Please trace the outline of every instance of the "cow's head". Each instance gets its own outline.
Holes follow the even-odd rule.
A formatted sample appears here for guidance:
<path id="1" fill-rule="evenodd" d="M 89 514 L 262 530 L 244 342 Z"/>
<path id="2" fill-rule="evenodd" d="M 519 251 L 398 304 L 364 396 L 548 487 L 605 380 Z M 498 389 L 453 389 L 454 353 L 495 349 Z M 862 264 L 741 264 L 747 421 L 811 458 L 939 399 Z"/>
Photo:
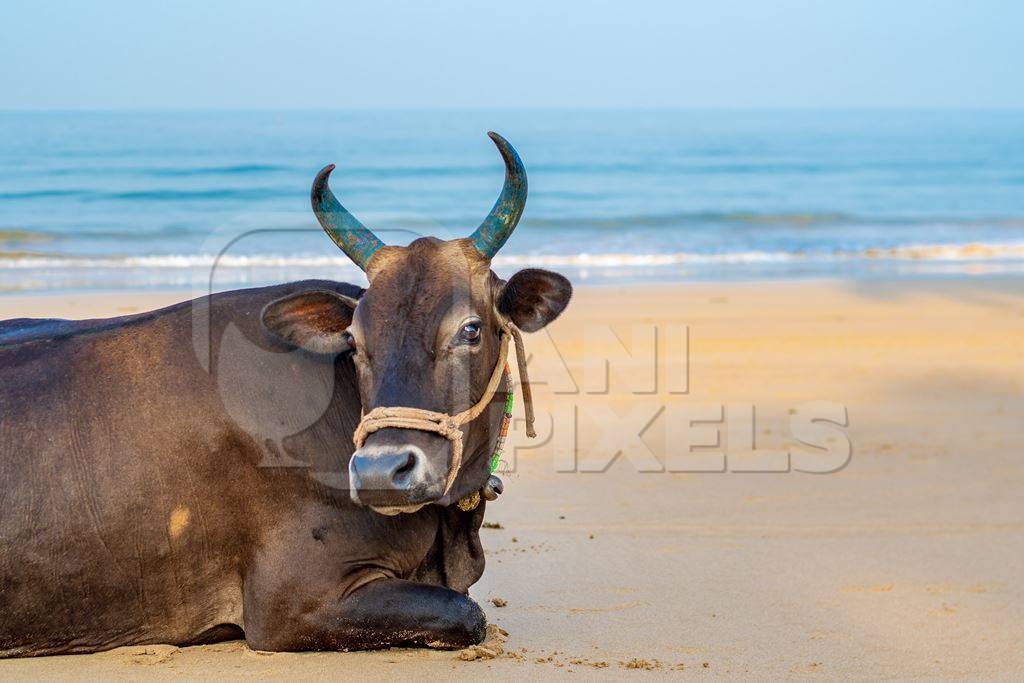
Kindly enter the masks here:
<path id="1" fill-rule="evenodd" d="M 505 160 L 506 176 L 502 193 L 487 218 L 469 237 L 445 241 L 429 237 L 419 238 L 406 247 L 386 246 L 341 205 L 327 186 L 333 165 L 323 169 L 314 181 L 311 199 L 318 220 L 337 245 L 368 274 L 369 286 L 358 301 L 329 292 L 306 292 L 275 302 L 264 311 L 263 322 L 269 331 L 291 343 L 317 353 L 350 353 L 355 366 L 364 413 L 381 406 L 419 408 L 454 415 L 479 401 L 498 359 L 503 320 L 526 332 L 538 331 L 558 316 L 568 304 L 572 287 L 565 277 L 547 270 L 529 269 L 518 272 L 506 282 L 491 271 L 491 259 L 510 236 L 523 212 L 527 191 L 526 172 L 515 150 L 500 135 L 489 133 Z M 355 502 L 379 508 L 410 510 L 431 502 L 450 503 L 461 490 L 445 491 L 452 451 L 446 437 L 415 429 L 386 428 L 371 434 L 351 458 L 349 472 L 351 497 Z M 470 452 L 473 424 L 464 427 Z"/>

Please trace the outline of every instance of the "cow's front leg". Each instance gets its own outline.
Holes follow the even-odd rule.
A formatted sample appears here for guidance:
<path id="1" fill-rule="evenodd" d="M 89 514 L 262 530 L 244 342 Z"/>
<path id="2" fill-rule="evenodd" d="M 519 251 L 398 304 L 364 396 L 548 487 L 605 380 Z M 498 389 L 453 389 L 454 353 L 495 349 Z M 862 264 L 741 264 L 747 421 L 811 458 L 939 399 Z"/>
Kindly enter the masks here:
<path id="1" fill-rule="evenodd" d="M 481 642 L 485 634 L 485 616 L 481 608 L 466 595 L 443 587 L 390 578 L 374 580 L 344 597 L 325 596 L 322 600 L 296 601 L 285 599 L 272 607 L 267 619 L 246 629 L 246 641 L 255 649 L 276 651 L 380 649 L 395 646 L 461 648 Z"/>

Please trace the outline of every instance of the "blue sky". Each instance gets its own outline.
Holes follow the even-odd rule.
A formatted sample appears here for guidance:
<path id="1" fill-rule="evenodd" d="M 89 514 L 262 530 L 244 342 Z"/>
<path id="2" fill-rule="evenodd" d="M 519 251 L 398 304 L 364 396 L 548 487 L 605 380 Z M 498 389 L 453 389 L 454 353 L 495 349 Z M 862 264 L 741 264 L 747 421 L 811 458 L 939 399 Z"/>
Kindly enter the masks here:
<path id="1" fill-rule="evenodd" d="M 734 107 L 1024 107 L 1024 3 L 1007 1 L 839 0 L 775 0 L 723 2 L 572 2 L 520 0 L 492 3 L 451 0 L 334 2 L 266 0 L 233 3 L 204 0 L 153 3 L 117 0 L 5 2 L 0 19 L 0 109 L 275 108 Z"/>

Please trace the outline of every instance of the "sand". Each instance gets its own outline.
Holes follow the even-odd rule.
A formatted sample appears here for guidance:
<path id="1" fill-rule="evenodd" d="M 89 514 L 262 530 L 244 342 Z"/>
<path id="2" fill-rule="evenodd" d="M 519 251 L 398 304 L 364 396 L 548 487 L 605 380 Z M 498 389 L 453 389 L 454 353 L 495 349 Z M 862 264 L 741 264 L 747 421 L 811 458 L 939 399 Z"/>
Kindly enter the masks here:
<path id="1" fill-rule="evenodd" d="M 990 279 L 922 282 L 824 282 L 581 288 L 566 315 L 545 336 L 528 338 L 535 380 L 542 438 L 553 422 L 560 428 L 545 444 L 515 453 L 502 498 L 488 508 L 488 520 L 503 527 L 482 530 L 489 568 L 471 592 L 507 635 L 502 656 L 464 661 L 458 653 L 403 650 L 369 653 L 260 654 L 237 642 L 185 649 L 157 646 L 94 655 L 1 661 L 0 678 L 207 679 L 375 679 L 572 677 L 580 679 L 679 676 L 738 678 L 1013 678 L 1024 673 L 1024 427 L 1024 281 Z M 686 433 L 664 423 L 727 405 L 726 447 L 744 440 L 746 405 L 756 406 L 758 458 L 731 452 L 726 473 L 639 472 L 677 455 Z M 829 474 L 732 471 L 778 466 L 779 457 L 763 451 L 793 446 L 791 426 L 823 401 L 846 406 L 849 428 L 831 428 L 828 447 L 841 455 L 847 435 L 853 452 L 844 468 Z M 3 297 L 0 317 L 112 315 L 181 300 L 180 294 Z M 613 358 L 608 393 L 565 393 L 574 387 L 599 389 L 602 365 L 583 361 L 617 345 L 607 325 L 638 354 Z M 641 352 L 656 325 L 661 356 L 657 387 L 650 387 L 651 361 Z M 576 435 L 580 467 L 594 469 L 623 449 L 607 471 L 566 473 Z M 803 455 L 799 462 L 823 469 L 837 459 Z"/>

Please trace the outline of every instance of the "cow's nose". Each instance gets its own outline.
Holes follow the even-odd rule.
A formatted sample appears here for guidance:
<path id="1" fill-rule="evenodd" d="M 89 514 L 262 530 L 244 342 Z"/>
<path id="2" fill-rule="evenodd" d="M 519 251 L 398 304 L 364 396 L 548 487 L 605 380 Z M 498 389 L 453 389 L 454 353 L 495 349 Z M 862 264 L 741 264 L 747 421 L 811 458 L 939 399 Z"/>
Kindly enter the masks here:
<path id="1" fill-rule="evenodd" d="M 382 449 L 365 448 L 355 452 L 350 460 L 350 475 L 353 498 L 365 504 L 371 504 L 378 496 L 374 493 L 385 494 L 408 493 L 420 483 L 425 465 L 425 455 L 421 449 L 412 445 Z"/>

